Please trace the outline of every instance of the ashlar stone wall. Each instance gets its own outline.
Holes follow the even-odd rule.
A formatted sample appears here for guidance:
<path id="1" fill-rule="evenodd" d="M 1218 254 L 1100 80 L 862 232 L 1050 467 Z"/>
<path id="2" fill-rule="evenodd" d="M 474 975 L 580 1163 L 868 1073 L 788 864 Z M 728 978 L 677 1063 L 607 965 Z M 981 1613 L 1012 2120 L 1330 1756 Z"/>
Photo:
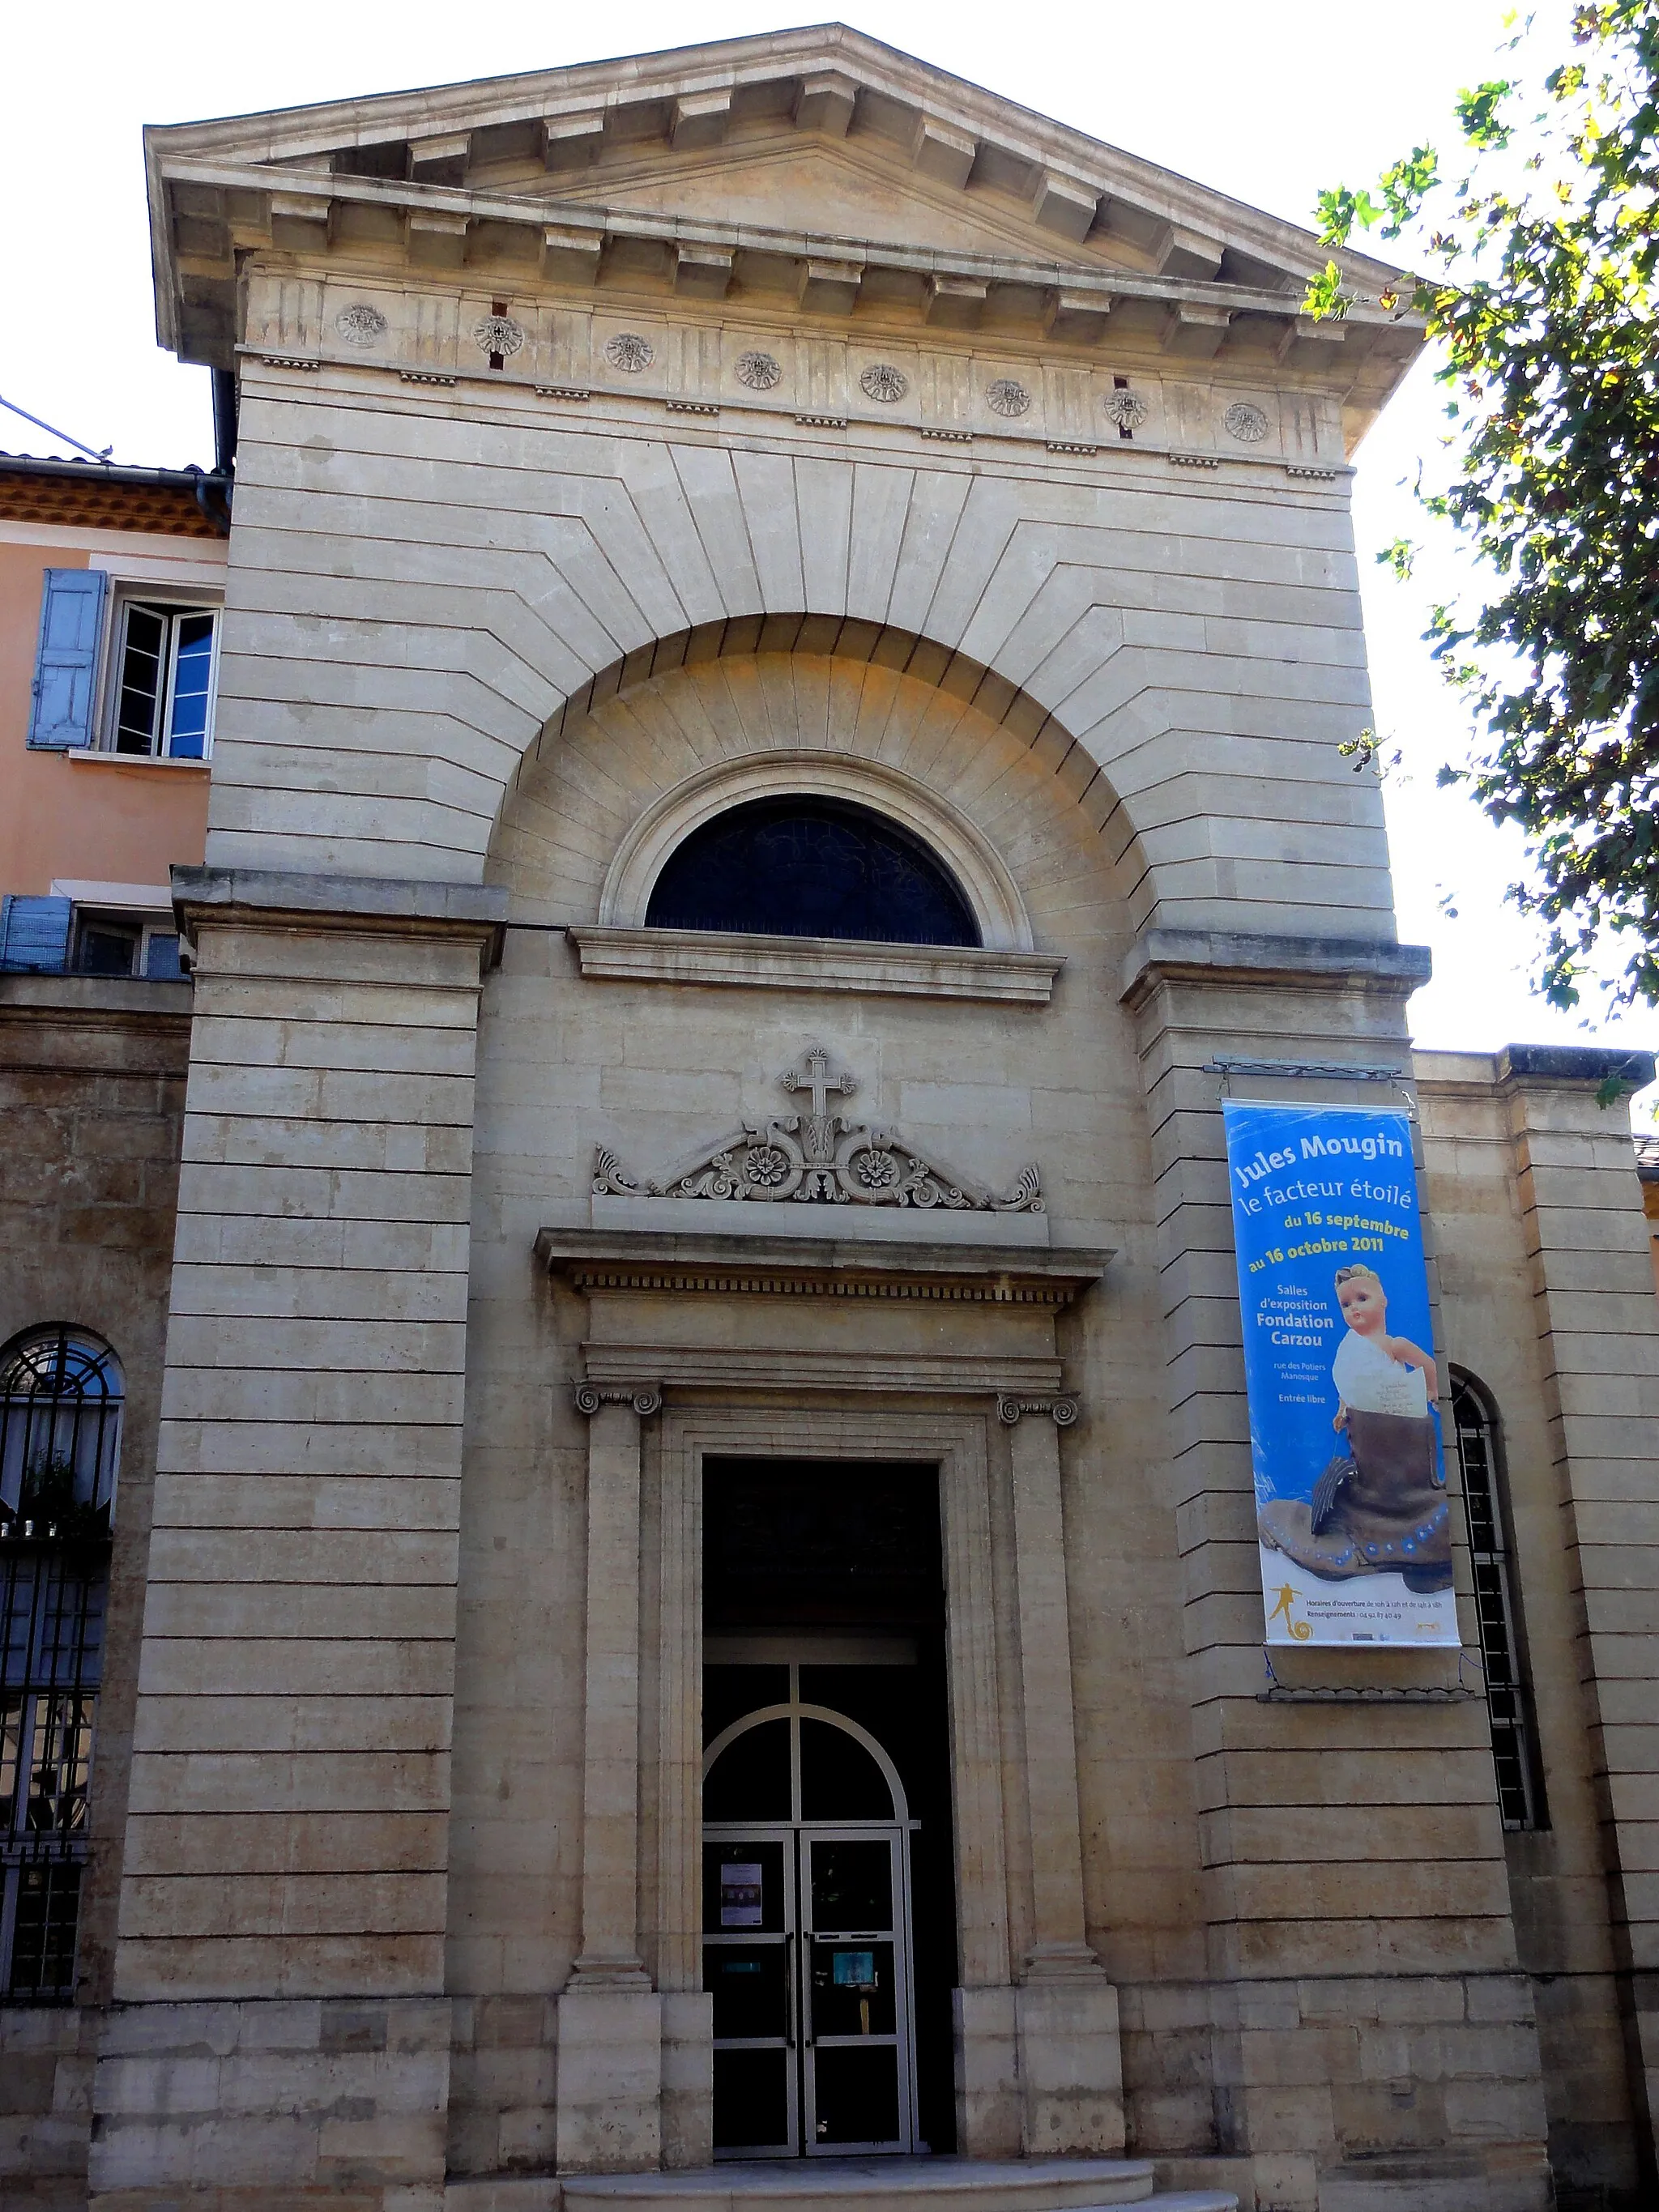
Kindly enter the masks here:
<path id="1" fill-rule="evenodd" d="M 189 1029 L 189 987 L 80 977 L 0 977 L 0 1111 L 6 1139 L 0 1161 L 0 1345 L 25 1329 L 62 1322 L 91 1330 L 116 1348 L 126 1388 L 106 1646 L 94 1735 L 88 1869 L 82 1880 L 75 2008 L 0 2007 L 0 2203 L 72 2208 L 84 2203 L 94 2071 L 103 2008 L 110 2001 L 124 1825 L 129 1787 Z"/>

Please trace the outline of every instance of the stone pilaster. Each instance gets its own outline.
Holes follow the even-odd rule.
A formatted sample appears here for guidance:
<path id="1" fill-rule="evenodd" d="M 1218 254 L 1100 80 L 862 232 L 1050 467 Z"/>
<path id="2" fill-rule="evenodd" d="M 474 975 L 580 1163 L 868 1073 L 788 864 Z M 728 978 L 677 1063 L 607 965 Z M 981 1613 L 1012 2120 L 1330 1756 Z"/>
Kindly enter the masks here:
<path id="1" fill-rule="evenodd" d="M 639 1927 L 640 1584 L 641 1516 L 641 1425 L 660 1405 L 659 1392 L 603 1393 L 586 1382 L 577 1389 L 577 1407 L 589 1417 L 582 1832 L 581 1949 L 558 2008 L 557 2145 L 559 2169 L 570 2173 L 654 2168 L 661 2157 L 662 2005 L 641 1960 Z"/>
<path id="2" fill-rule="evenodd" d="M 92 2201 L 134 2209 L 209 2191 L 220 2207 L 259 2207 L 314 2191 L 413 2212 L 441 2202 L 450 2031 L 443 1963 L 476 1019 L 483 960 L 498 939 L 503 895 L 457 887 L 187 869 L 174 885 L 198 975 L 114 1993 L 96 2076 Z"/>
<path id="3" fill-rule="evenodd" d="M 1347 2166 L 1350 2147 L 1399 2154 L 1398 2179 L 1423 2189 L 1482 2176 L 1488 2204 L 1515 2212 L 1545 2202 L 1545 2124 L 1529 1990 L 1517 1967 L 1485 1709 L 1478 1698 L 1406 1699 L 1403 1691 L 1455 1688 L 1456 1662 L 1426 1653 L 1290 1653 L 1274 1662 L 1289 1689 L 1366 1688 L 1394 1702 L 1265 1701 L 1262 1608 L 1218 1057 L 1255 1063 L 1232 1095 L 1350 1103 L 1401 1099 L 1357 1071 L 1409 1066 L 1403 1006 L 1428 971 L 1423 951 L 1395 945 L 1152 930 L 1131 955 L 1123 999 L 1135 1015 L 1152 1136 L 1171 1419 L 1171 1495 L 1182 1560 L 1212 1993 L 1211 2039 L 1218 2148 L 1249 2157 L 1264 2200 L 1310 2212 L 1328 2185 L 1357 2189 L 1369 2170 Z M 1468 1554 L 1459 1552 L 1458 1580 L 1469 1642 Z"/>
<path id="4" fill-rule="evenodd" d="M 1013 1992 L 1024 2148 L 1027 2155 L 1119 2150 L 1125 2141 L 1117 1998 L 1085 1936 L 1076 1735 L 1059 1436 L 1078 1416 L 1075 1399 L 1031 1401 L 1004 1395 L 998 1411 L 1010 1426 L 1026 1793 L 1031 1842 L 1032 1941 Z"/>
<path id="5" fill-rule="evenodd" d="M 1583 1695 L 1624 2015 L 1632 2104 L 1645 2133 L 1650 2182 L 1659 2159 L 1659 1455 L 1654 1448 L 1659 1403 L 1659 1308 L 1653 1298 L 1650 1234 L 1632 1149 L 1627 1108 L 1599 1103 L 1598 1091 L 1610 1078 L 1638 1088 L 1653 1078 L 1651 1056 L 1578 1048 L 1510 1046 L 1498 1059 L 1498 1088 L 1507 1104 L 1565 1544 L 1572 1565 Z"/>

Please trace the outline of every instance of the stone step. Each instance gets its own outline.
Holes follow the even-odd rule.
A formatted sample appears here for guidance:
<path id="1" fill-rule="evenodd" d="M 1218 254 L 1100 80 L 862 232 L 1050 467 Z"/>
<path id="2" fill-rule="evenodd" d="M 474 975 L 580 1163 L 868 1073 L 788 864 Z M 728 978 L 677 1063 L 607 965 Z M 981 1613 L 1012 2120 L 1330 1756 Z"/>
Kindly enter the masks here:
<path id="1" fill-rule="evenodd" d="M 561 2212 L 562 2185 L 557 2176 L 516 2174 L 449 2180 L 445 2189 L 445 2212 Z M 1238 2197 L 1225 2191 L 1200 2190 L 1153 2193 L 1145 2197 L 1111 2200 L 1136 2203 L 1146 2212 L 1238 2212 Z M 852 2212 L 861 2205 L 865 2212 L 879 2212 L 884 2202 L 878 2188 L 872 2186 L 867 2196 L 839 2201 L 838 2212 Z M 1075 2212 L 1109 2212 L 1109 2203 L 1097 2195 L 1092 2206 L 1075 2208 Z M 703 2202 L 713 2204 L 723 2200 L 709 2199 Z"/>
<path id="2" fill-rule="evenodd" d="M 1059 2159 L 998 2161 L 941 2156 L 737 2162 L 689 2172 L 563 2179 L 562 2212 L 1101 2212 L 1115 2205 L 1137 2204 L 1152 2212 L 1237 2212 L 1237 2198 L 1218 2191 L 1157 2194 L 1152 2162 L 1134 2160 Z"/>

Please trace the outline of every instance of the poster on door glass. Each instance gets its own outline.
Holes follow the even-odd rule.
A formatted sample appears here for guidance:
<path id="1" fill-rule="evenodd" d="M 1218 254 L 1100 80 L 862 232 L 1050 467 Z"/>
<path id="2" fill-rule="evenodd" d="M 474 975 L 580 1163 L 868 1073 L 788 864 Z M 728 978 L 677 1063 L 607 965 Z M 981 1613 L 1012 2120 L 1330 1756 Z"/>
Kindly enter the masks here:
<path id="1" fill-rule="evenodd" d="M 1235 1233 L 1267 1642 L 1284 1645 L 1455 1647 L 1459 1644 L 1428 1293 L 1408 1119 L 1401 1110 L 1226 1101 L 1223 1109 Z"/>
<path id="2" fill-rule="evenodd" d="M 725 1863 L 720 1868 L 720 1926 L 723 1928 L 760 1928 L 763 1923 L 763 1868 L 758 1863 Z"/>

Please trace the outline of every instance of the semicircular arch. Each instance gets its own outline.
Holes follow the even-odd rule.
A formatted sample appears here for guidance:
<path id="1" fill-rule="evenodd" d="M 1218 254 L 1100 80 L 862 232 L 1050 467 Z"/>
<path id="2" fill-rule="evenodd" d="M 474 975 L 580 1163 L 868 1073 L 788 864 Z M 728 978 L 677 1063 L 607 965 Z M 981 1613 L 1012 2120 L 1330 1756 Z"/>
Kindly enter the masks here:
<path id="1" fill-rule="evenodd" d="M 642 923 L 651 884 L 664 860 L 695 826 L 759 790 L 816 792 L 854 801 L 896 820 L 935 851 L 963 887 L 988 948 L 1028 950 L 1035 932 L 1010 838 L 986 817 L 1010 797 L 1011 773 L 1022 761 L 1025 793 L 1048 784 L 1064 811 L 1077 814 L 1137 927 L 1147 917 L 1148 866 L 1120 799 L 1091 758 L 1047 709 L 993 672 L 911 632 L 799 617 L 716 625 L 659 641 L 585 684 L 544 726 L 496 819 L 484 878 L 510 889 L 515 915 L 532 921 Z M 549 896 L 555 849 L 566 896 Z M 784 665 L 815 672 L 784 682 L 775 674 Z M 525 865 L 538 845 L 543 864 Z"/>
<path id="2" fill-rule="evenodd" d="M 790 1721 L 813 1720 L 830 1726 L 851 1737 L 873 1759 L 891 1793 L 896 1822 L 908 1821 L 908 1796 L 896 1764 L 877 1738 L 858 1723 L 830 1708 L 812 1704 L 781 1702 L 755 1710 L 728 1724 L 709 1744 L 704 1754 L 702 1774 L 706 1782 L 720 1756 L 744 1735 L 762 1725 L 781 1719 Z"/>

